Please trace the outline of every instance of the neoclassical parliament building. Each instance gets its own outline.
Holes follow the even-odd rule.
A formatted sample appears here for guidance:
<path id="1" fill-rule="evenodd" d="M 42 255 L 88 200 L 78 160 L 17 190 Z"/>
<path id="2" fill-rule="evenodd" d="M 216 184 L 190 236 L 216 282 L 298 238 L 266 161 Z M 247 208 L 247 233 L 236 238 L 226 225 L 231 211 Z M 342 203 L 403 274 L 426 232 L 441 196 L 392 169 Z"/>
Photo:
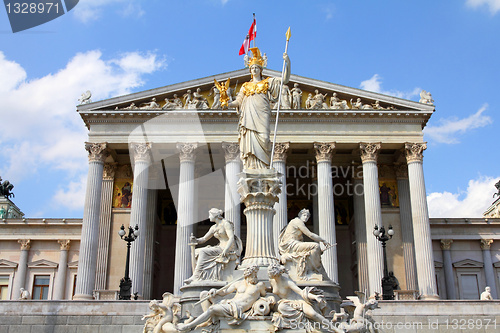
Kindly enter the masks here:
<path id="1" fill-rule="evenodd" d="M 192 273 L 191 233 L 200 238 L 209 229 L 208 210 L 214 207 L 224 210 L 226 219 L 234 223 L 236 233 L 246 246 L 246 222 L 236 185 L 241 168 L 238 141 L 238 109 L 221 109 L 214 79 L 223 83 L 229 78 L 233 97 L 250 77 L 248 68 L 95 102 L 84 100 L 76 109 L 88 129 L 88 141 L 75 149 L 87 149 L 89 168 L 83 219 L 48 219 L 23 217 L 22 209 L 5 197 L 0 204 L 7 213 L 0 221 L 0 284 L 2 300 L 18 300 L 23 287 L 33 300 L 115 300 L 125 270 L 126 244 L 118 234 L 121 226 L 138 226 L 139 236 L 132 244 L 130 259 L 131 290 L 141 299 L 159 299 L 166 290 L 178 295 L 185 281 Z M 394 229 L 394 236 L 387 243 L 387 266 L 394 276 L 397 300 L 419 299 L 478 300 L 486 286 L 490 286 L 492 297 L 497 299 L 500 288 L 500 222 L 498 211 L 492 209 L 482 218 L 429 218 L 423 167 L 426 146 L 422 131 L 436 109 L 431 98 L 411 101 L 291 74 L 280 108 L 273 165 L 282 175 L 282 192 L 275 207 L 273 229 L 276 242 L 281 229 L 305 207 L 311 212 L 307 227 L 334 245 L 323 253 L 323 264 L 330 279 L 339 284 L 342 298 L 357 291 L 381 294 L 384 259 L 381 244 L 373 234 L 375 226 Z M 264 69 L 264 76 L 281 76 L 280 72 Z M 271 116 L 273 125 L 277 110 Z"/>

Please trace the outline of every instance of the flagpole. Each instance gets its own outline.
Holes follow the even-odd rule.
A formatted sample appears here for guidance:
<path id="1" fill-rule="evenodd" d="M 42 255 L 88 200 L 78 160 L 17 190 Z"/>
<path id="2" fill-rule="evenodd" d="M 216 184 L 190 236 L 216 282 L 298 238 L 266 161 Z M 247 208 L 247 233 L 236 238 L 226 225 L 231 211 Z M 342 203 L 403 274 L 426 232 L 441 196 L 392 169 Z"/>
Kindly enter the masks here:
<path id="1" fill-rule="evenodd" d="M 253 19 L 254 29 L 253 28 L 254 32 L 256 28 L 255 29 L 256 22 L 255 13 L 253 13 Z M 256 33 L 255 36 L 253 40 L 253 47 L 255 47 Z"/>
<path id="2" fill-rule="evenodd" d="M 274 132 L 272 148 L 270 164 L 269 168 L 272 169 L 273 160 L 275 151 L 275 147 L 276 139 L 279 114 L 281 103 L 283 85 L 285 68 L 286 64 L 286 60 L 284 59 L 282 72 L 280 88 L 279 90 L 278 105 L 276 114 L 276 118 Z M 290 27 L 289 27 L 286 33 L 286 40 L 285 53 L 287 53 L 289 41 L 291 34 Z"/>

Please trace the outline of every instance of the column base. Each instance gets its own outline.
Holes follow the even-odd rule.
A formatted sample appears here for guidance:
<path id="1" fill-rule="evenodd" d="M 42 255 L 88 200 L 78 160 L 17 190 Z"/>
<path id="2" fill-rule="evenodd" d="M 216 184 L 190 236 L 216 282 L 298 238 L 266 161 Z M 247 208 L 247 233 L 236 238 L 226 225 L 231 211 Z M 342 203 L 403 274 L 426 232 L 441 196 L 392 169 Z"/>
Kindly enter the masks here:
<path id="1" fill-rule="evenodd" d="M 437 295 L 420 295 L 420 300 L 429 301 L 441 300 L 439 299 L 441 298 Z"/>
<path id="2" fill-rule="evenodd" d="M 95 298 L 91 295 L 88 295 L 78 294 L 73 296 L 73 300 L 82 301 L 93 301 L 94 299 Z"/>

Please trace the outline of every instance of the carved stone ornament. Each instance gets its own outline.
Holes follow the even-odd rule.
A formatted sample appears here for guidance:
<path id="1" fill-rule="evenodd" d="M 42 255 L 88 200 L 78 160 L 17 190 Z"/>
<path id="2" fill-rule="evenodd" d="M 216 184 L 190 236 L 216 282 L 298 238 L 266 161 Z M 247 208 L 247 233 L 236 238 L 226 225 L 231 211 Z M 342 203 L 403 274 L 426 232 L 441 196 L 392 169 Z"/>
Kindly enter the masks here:
<path id="1" fill-rule="evenodd" d="M 222 148 L 224 149 L 225 155 L 225 160 L 227 164 L 227 162 L 236 161 L 240 161 L 240 155 L 239 144 L 237 143 L 226 142 L 222 142 Z"/>
<path id="2" fill-rule="evenodd" d="M 274 153 L 273 161 L 278 161 L 285 162 L 287 157 L 287 152 L 290 146 L 290 142 L 285 142 L 281 143 L 276 143 L 274 147 L 275 148 Z"/>
<path id="3" fill-rule="evenodd" d="M 115 176 L 115 174 L 117 167 L 116 163 L 107 163 L 104 165 L 103 174 L 103 179 L 108 180 L 113 180 Z"/>
<path id="4" fill-rule="evenodd" d="M 491 247 L 492 242 L 493 244 L 493 239 L 481 239 L 481 249 L 484 250 L 489 250 Z"/>
<path id="5" fill-rule="evenodd" d="M 198 143 L 177 143 L 177 148 L 179 152 L 180 163 L 181 162 L 194 162 L 196 156 L 195 151 L 198 146 Z"/>
<path id="6" fill-rule="evenodd" d="M 405 151 L 406 155 L 407 163 L 414 162 L 421 162 L 423 159 L 423 151 L 427 148 L 427 144 L 425 143 L 405 143 Z"/>
<path id="7" fill-rule="evenodd" d="M 29 239 L 21 239 L 17 241 L 19 242 L 17 243 L 21 244 L 21 250 L 30 250 L 31 242 L 31 240 Z"/>
<path id="8" fill-rule="evenodd" d="M 135 162 L 140 161 L 149 162 L 150 160 L 150 155 L 151 147 L 152 147 L 151 143 L 131 143 L 131 147 L 133 151 L 133 157 Z"/>
<path id="9" fill-rule="evenodd" d="M 70 248 L 70 242 L 72 241 L 68 240 L 58 240 L 58 242 L 60 245 L 60 250 L 63 251 L 68 251 Z"/>
<path id="10" fill-rule="evenodd" d="M 451 249 L 451 245 L 453 242 L 453 240 L 449 239 L 441 239 L 440 241 L 441 245 L 441 249 L 444 250 L 449 250 Z"/>
<path id="11" fill-rule="evenodd" d="M 377 162 L 378 153 L 381 148 L 381 143 L 379 142 L 377 143 L 360 143 L 360 149 L 361 159 L 363 163 L 371 161 L 376 162 Z"/>
<path id="12" fill-rule="evenodd" d="M 89 155 L 89 162 L 94 162 L 92 161 L 100 162 L 104 162 L 105 159 L 109 156 L 109 152 L 107 148 L 107 144 L 106 142 L 102 143 L 92 143 L 86 142 L 85 145 L 85 149 L 88 151 Z"/>
<path id="13" fill-rule="evenodd" d="M 395 167 L 396 178 L 399 179 L 408 179 L 408 168 L 406 164 L 396 164 Z"/>
<path id="14" fill-rule="evenodd" d="M 325 143 L 321 143 L 315 142 L 314 144 L 314 148 L 316 152 L 316 158 L 317 162 L 331 162 L 331 160 L 336 144 L 335 142 Z"/>

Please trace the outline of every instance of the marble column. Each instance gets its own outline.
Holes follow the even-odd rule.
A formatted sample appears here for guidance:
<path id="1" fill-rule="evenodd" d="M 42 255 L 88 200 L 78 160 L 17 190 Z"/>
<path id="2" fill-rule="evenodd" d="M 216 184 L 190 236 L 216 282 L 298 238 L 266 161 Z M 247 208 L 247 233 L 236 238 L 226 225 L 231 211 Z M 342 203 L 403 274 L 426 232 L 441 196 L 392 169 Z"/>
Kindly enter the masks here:
<path id="1" fill-rule="evenodd" d="M 67 270 L 68 252 L 70 248 L 70 240 L 57 240 L 60 245 L 60 255 L 58 269 L 57 273 L 57 277 L 54 284 L 54 288 L 53 299 L 56 300 L 61 300 L 65 299 L 65 295 L 67 275 Z"/>
<path id="2" fill-rule="evenodd" d="M 238 174 L 241 172 L 241 161 L 240 157 L 239 144 L 237 143 L 222 142 L 222 147 L 225 153 L 225 206 L 225 219 L 234 223 L 235 235 L 241 238 L 241 215 L 239 195 L 237 191 Z"/>
<path id="3" fill-rule="evenodd" d="M 78 264 L 76 290 L 73 299 L 78 300 L 93 300 L 93 292 L 95 285 L 96 273 L 97 253 L 99 233 L 99 221 L 101 201 L 101 195 L 104 161 L 109 154 L 107 147 L 107 143 L 86 143 L 85 147 L 89 154 L 89 167 L 83 217 L 81 237 Z"/>
<path id="4" fill-rule="evenodd" d="M 365 218 L 365 206 L 364 199 L 363 178 L 354 178 L 353 197 L 354 211 L 355 231 L 357 258 L 358 284 L 358 291 L 367 292 L 369 288 L 368 261 L 367 252 L 367 234 Z"/>
<path id="5" fill-rule="evenodd" d="M 496 275 L 493 266 L 490 249 L 494 239 L 481 239 L 481 246 L 483 257 L 484 269 L 486 280 L 486 284 L 490 287 L 491 291 L 490 292 L 493 299 L 498 299 L 498 295 L 496 285 Z"/>
<path id="6" fill-rule="evenodd" d="M 408 172 L 410 189 L 411 207 L 414 236 L 415 251 L 417 272 L 417 278 L 420 295 L 422 300 L 431 299 L 439 299 L 437 292 L 432 244 L 428 210 L 426 193 L 423 170 L 423 152 L 426 148 L 426 143 L 406 143 L 405 146 L 406 157 L 408 165 Z"/>
<path id="7" fill-rule="evenodd" d="M 445 277 L 446 287 L 447 299 L 453 300 L 458 298 L 456 296 L 455 283 L 452 261 L 451 256 L 451 245 L 454 241 L 450 239 L 441 239 L 440 241 L 443 257 L 443 266 Z"/>
<path id="8" fill-rule="evenodd" d="M 276 214 L 274 215 L 273 222 L 273 231 L 274 247 L 277 255 L 279 252 L 279 235 L 282 229 L 285 228 L 288 222 L 287 207 L 287 203 L 286 170 L 286 164 L 287 152 L 289 148 L 290 144 L 288 141 L 283 143 L 275 143 L 275 153 L 273 159 L 273 166 L 276 171 L 280 174 L 279 178 L 282 184 L 281 192 L 278 196 L 278 201 L 275 205 Z"/>
<path id="9" fill-rule="evenodd" d="M 322 262 L 328 276 L 333 282 L 338 283 L 337 249 L 336 240 L 333 183 L 331 175 L 331 161 L 335 146 L 335 142 L 330 143 L 314 143 L 314 147 L 316 154 L 318 186 L 318 206 L 319 228 L 319 236 L 326 240 L 333 247 L 322 254 Z"/>
<path id="10" fill-rule="evenodd" d="M 368 291 L 368 295 L 372 296 L 376 293 L 382 294 L 383 260 L 383 254 L 382 247 L 380 243 L 373 234 L 375 225 L 382 226 L 382 219 L 380 198 L 377 163 L 378 154 L 381 147 L 381 143 L 360 143 L 361 158 L 363 166 L 363 179 L 366 231 L 369 281 Z"/>
<path id="11" fill-rule="evenodd" d="M 130 258 L 130 277 L 132 281 L 132 294 L 137 293 L 141 300 L 143 297 L 143 292 L 144 270 L 147 221 L 147 208 L 149 171 L 151 148 L 151 143 L 130 143 L 130 147 L 133 154 L 134 176 L 133 191 L 130 218 L 130 226 L 134 227 L 137 225 L 139 229 L 139 235 L 136 240 L 132 243 Z"/>
<path id="12" fill-rule="evenodd" d="M 29 252 L 31 244 L 31 240 L 27 239 L 22 239 L 17 241 L 21 246 L 21 250 L 19 262 L 16 273 L 14 277 L 11 299 L 16 300 L 20 299 L 20 289 L 25 287 L 27 269 L 28 259 Z"/>
<path id="13" fill-rule="evenodd" d="M 415 262 L 414 242 L 412 221 L 410 193 L 408 177 L 408 170 L 406 164 L 396 165 L 396 174 L 399 198 L 400 218 L 402 237 L 403 255 L 405 268 L 406 288 L 408 290 L 418 290 L 417 279 L 417 274 Z"/>
<path id="14" fill-rule="evenodd" d="M 157 205 L 158 191 L 155 189 L 148 190 L 146 221 L 147 221 L 146 229 L 144 234 L 145 238 L 145 253 L 144 270 L 143 293 L 143 299 L 152 299 L 153 293 L 154 260 L 154 241 L 155 227 L 157 212 Z"/>
<path id="15" fill-rule="evenodd" d="M 107 274 L 109 258 L 109 249 L 110 239 L 113 192 L 114 178 L 116 170 L 116 163 L 105 163 L 103 171 L 102 191 L 100 220 L 99 227 L 99 237 L 97 257 L 96 279 L 95 290 L 105 290 L 107 282 Z"/>
<path id="16" fill-rule="evenodd" d="M 180 289 L 186 279 L 192 275 L 190 249 L 188 244 L 190 236 L 193 231 L 194 217 L 194 186 L 195 156 L 195 151 L 198 146 L 198 143 L 178 143 L 177 148 L 179 152 L 180 162 L 180 170 L 179 193 L 177 212 L 176 245 L 175 259 L 174 292 L 175 295 L 180 295 Z"/>

